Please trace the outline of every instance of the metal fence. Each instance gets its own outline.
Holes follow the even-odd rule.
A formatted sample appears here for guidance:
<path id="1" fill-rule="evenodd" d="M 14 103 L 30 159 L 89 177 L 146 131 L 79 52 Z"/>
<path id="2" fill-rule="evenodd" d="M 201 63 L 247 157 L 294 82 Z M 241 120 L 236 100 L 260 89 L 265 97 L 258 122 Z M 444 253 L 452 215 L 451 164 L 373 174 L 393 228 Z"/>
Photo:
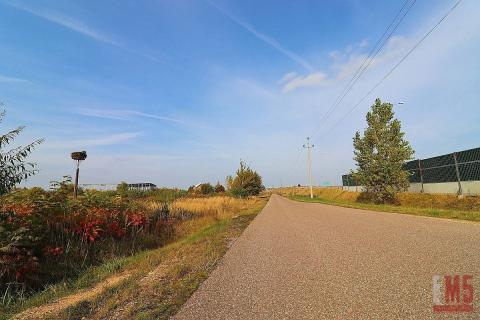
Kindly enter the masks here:
<path id="1" fill-rule="evenodd" d="M 414 160 L 404 163 L 404 169 L 411 173 L 409 179 L 410 183 L 420 183 L 422 193 L 424 190 L 424 184 L 441 183 L 458 183 L 458 195 L 463 193 L 461 182 L 474 181 L 480 181 L 480 148 L 471 149 L 430 158 Z M 342 176 L 342 184 L 346 187 L 359 185 L 351 175 L 347 174 Z"/>

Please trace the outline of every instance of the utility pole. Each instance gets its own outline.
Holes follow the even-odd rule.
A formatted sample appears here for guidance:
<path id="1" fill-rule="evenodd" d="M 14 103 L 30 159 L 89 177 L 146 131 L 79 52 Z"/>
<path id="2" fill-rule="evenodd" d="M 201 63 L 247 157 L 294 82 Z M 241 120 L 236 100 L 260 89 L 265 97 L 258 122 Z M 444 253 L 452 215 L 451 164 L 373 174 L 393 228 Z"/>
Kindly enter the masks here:
<path id="1" fill-rule="evenodd" d="M 310 144 L 310 137 L 307 137 L 307 143 L 302 146 L 307 149 L 307 157 L 308 171 L 310 190 L 310 196 L 313 200 L 313 192 L 312 179 L 311 160 L 311 149 L 315 146 L 312 144 Z"/>

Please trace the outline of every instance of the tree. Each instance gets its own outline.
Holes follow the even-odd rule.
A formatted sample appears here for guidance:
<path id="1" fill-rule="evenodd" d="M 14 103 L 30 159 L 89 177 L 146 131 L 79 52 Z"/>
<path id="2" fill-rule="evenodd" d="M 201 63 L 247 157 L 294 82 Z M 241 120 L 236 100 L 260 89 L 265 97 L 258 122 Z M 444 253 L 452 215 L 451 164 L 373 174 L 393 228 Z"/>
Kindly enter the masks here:
<path id="1" fill-rule="evenodd" d="M 225 187 L 218 182 L 217 183 L 214 188 L 216 194 L 217 193 L 224 193 L 225 191 Z"/>
<path id="2" fill-rule="evenodd" d="M 35 147 L 42 143 L 43 139 L 37 140 L 25 146 L 18 146 L 11 149 L 6 149 L 24 129 L 24 126 L 20 126 L 13 130 L 2 135 L 0 133 L 0 195 L 10 192 L 15 186 L 36 173 L 37 173 L 36 164 L 31 162 L 27 162 L 26 160 L 29 154 L 33 151 Z M 0 112 L 0 124 L 5 116 L 5 111 Z"/>
<path id="3" fill-rule="evenodd" d="M 124 181 L 122 181 L 117 185 L 116 190 L 117 194 L 121 196 L 122 197 L 126 196 L 128 192 L 129 188 L 128 184 Z"/>
<path id="4" fill-rule="evenodd" d="M 211 194 L 214 193 L 214 187 L 209 183 L 202 183 L 199 187 L 198 189 L 200 194 L 205 195 Z"/>
<path id="5" fill-rule="evenodd" d="M 229 184 L 229 189 L 232 194 L 237 197 L 244 197 L 257 195 L 265 189 L 262 183 L 262 179 L 260 175 L 255 171 L 250 168 L 242 161 L 240 161 L 240 168 L 237 170 L 235 178 Z M 229 179 L 227 176 L 227 182 Z"/>
<path id="6" fill-rule="evenodd" d="M 401 131 L 401 124 L 399 120 L 394 118 L 393 105 L 389 103 L 383 103 L 377 98 L 371 109 L 366 116 L 367 125 L 362 138 L 358 130 L 353 138 L 354 152 L 354 159 L 357 164 L 357 171 L 353 173 L 354 177 L 360 185 L 364 186 L 367 197 L 377 203 L 389 203 L 394 202 L 396 193 L 407 189 L 409 184 L 409 173 L 403 169 L 403 164 L 412 158 L 414 151 L 408 142 L 404 138 L 405 133 Z"/>
<path id="7" fill-rule="evenodd" d="M 230 190 L 232 189 L 233 181 L 234 180 L 232 176 L 230 175 L 228 175 L 225 180 L 227 188 L 227 190 L 231 191 Z"/>

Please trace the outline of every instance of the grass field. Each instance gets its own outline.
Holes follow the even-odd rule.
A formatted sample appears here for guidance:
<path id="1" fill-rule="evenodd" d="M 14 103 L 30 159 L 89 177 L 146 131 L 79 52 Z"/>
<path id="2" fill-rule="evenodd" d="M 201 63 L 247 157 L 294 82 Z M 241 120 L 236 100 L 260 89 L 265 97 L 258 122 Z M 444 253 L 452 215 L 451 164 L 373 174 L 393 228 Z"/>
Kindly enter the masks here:
<path id="1" fill-rule="evenodd" d="M 291 187 L 289 188 L 280 188 L 271 190 L 272 193 L 277 193 L 298 201 L 313 202 L 335 205 L 346 207 L 370 210 L 435 217 L 443 218 L 467 220 L 472 221 L 480 221 L 480 197 L 467 197 L 459 198 L 454 195 L 432 194 L 408 193 L 400 193 L 398 196 L 398 205 L 379 205 L 370 203 L 360 202 L 359 199 L 360 193 L 344 191 L 340 188 L 314 188 L 314 197 L 312 200 L 309 195 L 309 189 L 305 188 Z"/>
<path id="2" fill-rule="evenodd" d="M 178 229 L 177 238 L 169 244 L 160 248 L 141 252 L 131 256 L 113 259 L 99 266 L 88 269 L 75 280 L 54 285 L 18 304 L 0 310 L 0 319 L 8 319 L 14 315 L 14 319 L 79 319 L 84 317 L 88 319 L 112 318 L 121 319 L 166 319 L 175 313 L 213 269 L 228 248 L 266 203 L 269 198 L 236 199 L 228 197 L 213 197 L 197 199 L 179 199 L 171 205 L 172 219 L 178 218 L 181 222 L 176 225 Z M 51 303 L 58 300 L 57 304 Z"/>

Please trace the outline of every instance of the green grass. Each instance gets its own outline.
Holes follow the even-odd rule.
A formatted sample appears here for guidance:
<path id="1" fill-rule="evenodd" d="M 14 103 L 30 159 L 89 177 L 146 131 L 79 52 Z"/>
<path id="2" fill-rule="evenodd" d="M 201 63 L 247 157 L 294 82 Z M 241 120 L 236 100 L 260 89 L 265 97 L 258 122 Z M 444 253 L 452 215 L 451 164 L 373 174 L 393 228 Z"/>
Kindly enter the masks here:
<path id="1" fill-rule="evenodd" d="M 100 266 L 91 268 L 82 273 L 76 280 L 51 286 L 44 291 L 31 297 L 20 303 L 0 309 L 0 319 L 6 319 L 27 309 L 49 303 L 60 298 L 77 292 L 82 289 L 89 288 L 116 274 L 126 272 L 130 274 L 129 278 L 118 285 L 108 289 L 92 301 L 85 301 L 64 310 L 60 315 L 56 315 L 54 319 L 104 318 L 113 314 L 122 314 L 123 318 L 140 319 L 166 319 L 173 315 L 207 277 L 214 268 L 217 262 L 227 250 L 230 239 L 238 237 L 256 215 L 261 211 L 268 199 L 261 199 L 253 206 L 245 209 L 232 218 L 227 218 L 214 222 L 198 231 L 183 237 L 172 243 L 160 248 L 141 252 L 129 257 L 113 259 Z M 164 272 L 160 278 L 145 286 L 140 285 L 142 278 L 160 266 Z"/>
<path id="2" fill-rule="evenodd" d="M 320 203 L 350 208 L 361 209 L 375 211 L 388 212 L 421 216 L 464 220 L 473 221 L 480 221 L 480 211 L 472 210 L 459 210 L 449 209 L 427 208 L 421 208 L 401 206 L 391 205 L 381 205 L 359 202 L 341 201 L 316 197 L 312 199 L 308 196 L 293 195 L 288 197 L 293 200 L 305 202 Z"/>

